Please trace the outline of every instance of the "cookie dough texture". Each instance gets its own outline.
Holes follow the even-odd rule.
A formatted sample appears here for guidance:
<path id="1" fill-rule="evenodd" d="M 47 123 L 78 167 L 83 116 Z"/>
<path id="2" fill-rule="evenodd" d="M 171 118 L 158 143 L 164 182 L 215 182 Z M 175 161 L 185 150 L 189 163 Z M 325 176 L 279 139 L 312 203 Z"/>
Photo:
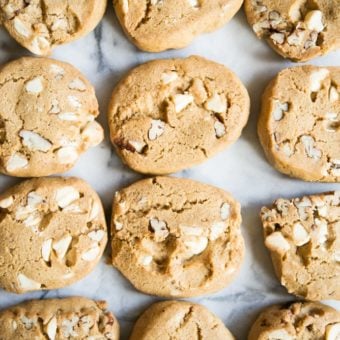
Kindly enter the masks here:
<path id="1" fill-rule="evenodd" d="M 264 231 L 266 247 L 270 250 L 275 270 L 282 284 L 287 288 L 289 292 L 307 299 L 316 301 L 328 299 L 340 300 L 340 191 L 296 198 L 291 200 L 283 199 L 278 199 L 271 208 L 262 207 L 261 215 Z"/>
<path id="2" fill-rule="evenodd" d="M 329 67 L 303 66 L 283 70 L 272 80 L 263 94 L 262 103 L 262 110 L 258 124 L 258 132 L 260 140 L 269 161 L 282 173 L 309 181 L 332 182 L 340 182 L 340 67 Z"/>
<path id="3" fill-rule="evenodd" d="M 103 339 L 119 340 L 119 326 L 118 322 L 112 313 L 106 310 L 107 306 L 105 301 L 94 301 L 80 297 L 73 297 L 62 299 L 34 300 L 27 302 L 21 304 L 0 312 L 0 331 L 2 340 L 23 339 L 49 340 L 74 339 Z"/>
<path id="4" fill-rule="evenodd" d="M 195 339 L 208 340 L 212 339 L 217 340 L 234 340 L 234 337 L 224 325 L 221 320 L 204 307 L 200 305 L 186 302 L 172 301 L 164 301 L 166 302 L 155 303 L 143 313 L 135 324 L 130 340 L 190 340 Z"/>
<path id="5" fill-rule="evenodd" d="M 111 139 L 119 155 L 128 166 L 139 172 L 153 174 L 168 174 L 201 163 L 238 139 L 249 115 L 249 97 L 245 88 L 237 77 L 224 66 L 197 56 L 193 56 L 185 59 L 159 60 L 146 63 L 134 69 L 118 84 L 113 93 L 108 116 L 111 134 Z"/>
<path id="6" fill-rule="evenodd" d="M 190 44 L 193 39 L 200 34 L 216 30 L 228 22 L 236 13 L 241 7 L 243 0 L 185 0 L 181 1 L 175 0 L 114 0 L 114 6 L 119 20 L 125 32 L 131 41 L 142 50 L 153 52 L 160 52 L 169 49 L 177 49 L 182 48 Z"/>
<path id="7" fill-rule="evenodd" d="M 243 259 L 244 245 L 240 229 L 241 218 L 239 204 L 227 193 L 217 188 L 186 179 L 159 177 L 140 181 L 116 193 L 113 206 L 112 229 L 112 257 L 113 265 L 139 290 L 148 294 L 170 297 L 187 297 L 201 295 L 217 291 L 225 287 L 236 275 Z"/>
<path id="8" fill-rule="evenodd" d="M 24 181 L 0 195 L 0 286 L 10 292 L 21 293 L 37 290 L 62 288 L 79 280 L 91 272 L 98 262 L 104 250 L 107 240 L 107 232 L 104 212 L 99 197 L 84 181 L 74 178 L 42 178 Z"/>
<path id="9" fill-rule="evenodd" d="M 103 138 L 103 129 L 95 120 L 99 113 L 98 104 L 93 87 L 81 73 L 69 64 L 50 59 L 35 58 L 25 57 L 4 65 L 0 70 L 0 171 L 9 175 L 23 177 L 39 177 L 64 172 L 73 167 L 79 156 L 89 148 L 100 143 Z"/>
<path id="10" fill-rule="evenodd" d="M 252 327 L 247 340 L 272 340 L 276 339 L 289 340 L 294 340 L 298 339 L 305 340 L 335 340 L 339 339 L 340 333 L 340 313 L 334 309 L 321 303 L 303 302 L 297 302 L 284 305 L 275 305 L 266 309 L 261 313 Z"/>
<path id="11" fill-rule="evenodd" d="M 288 0 L 284 1 L 276 0 L 245 0 L 245 11 L 249 22 L 259 39 L 266 39 L 270 46 L 279 54 L 294 61 L 306 61 L 325 54 L 340 47 L 340 31 L 339 0 Z"/>
<path id="12" fill-rule="evenodd" d="M 37 0 L 0 0 L 0 21 L 14 39 L 20 44 L 33 53 L 39 55 L 49 55 L 55 47 L 75 40 L 86 35 L 94 29 L 103 17 L 107 4 L 107 0 Z"/>

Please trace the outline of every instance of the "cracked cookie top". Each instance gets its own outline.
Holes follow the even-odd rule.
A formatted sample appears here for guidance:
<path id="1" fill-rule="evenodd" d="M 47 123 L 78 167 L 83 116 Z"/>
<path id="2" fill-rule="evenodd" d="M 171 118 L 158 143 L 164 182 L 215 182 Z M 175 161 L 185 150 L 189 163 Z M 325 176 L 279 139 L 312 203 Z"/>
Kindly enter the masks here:
<path id="1" fill-rule="evenodd" d="M 103 129 L 95 120 L 99 113 L 98 104 L 93 87 L 81 73 L 69 64 L 50 59 L 34 58 L 25 57 L 4 65 L 0 70 L 0 171 L 9 175 L 23 177 L 34 177 L 45 176 L 66 171 L 73 167 L 79 156 L 89 148 L 100 143 L 103 138 Z"/>
<path id="2" fill-rule="evenodd" d="M 164 340 L 179 339 L 224 340 L 234 340 L 233 336 L 230 332 L 224 325 L 221 320 L 204 307 L 198 304 L 180 301 L 166 301 L 154 304 L 145 311 L 136 322 L 130 340 L 137 340 L 160 339 Z"/>
<path id="3" fill-rule="evenodd" d="M 327 53 L 340 47 L 340 31 L 339 0 L 287 0 L 283 1 L 273 0 L 245 0 L 245 10 L 248 20 L 254 31 L 259 38 L 265 38 L 273 49 L 281 55 L 294 61 L 305 61 Z"/>
<path id="4" fill-rule="evenodd" d="M 241 132 L 247 121 L 249 113 L 249 97 L 247 91 L 239 79 L 224 66 L 197 56 L 193 56 L 185 59 L 157 60 L 141 65 L 130 72 L 118 85 L 113 92 L 108 115 L 112 143 L 123 160 L 128 166 L 138 172 L 154 174 L 167 174 L 181 170 L 202 162 L 231 144 L 240 136 Z"/>
<path id="5" fill-rule="evenodd" d="M 282 284 L 287 288 L 289 292 L 307 299 L 317 301 L 329 299 L 340 300 L 340 191 L 303 197 L 289 200 L 285 199 L 279 199 L 274 202 L 274 206 L 270 208 L 264 207 L 261 211 L 261 217 L 263 225 L 265 238 L 265 245 L 271 252 L 275 270 Z"/>
<path id="6" fill-rule="evenodd" d="M 244 250 L 244 245 L 240 227 L 241 220 L 239 204 L 227 193 L 217 188 L 189 180 L 164 177 L 157 177 L 140 181 L 116 193 L 113 206 L 112 225 L 112 257 L 113 265 L 123 273 L 138 290 L 150 294 L 171 297 L 185 297 L 201 295 L 217 291 L 223 288 L 235 277 L 242 263 Z"/>
<path id="7" fill-rule="evenodd" d="M 267 87 L 262 100 L 262 110 L 258 124 L 258 133 L 265 152 L 270 162 L 280 171 L 291 176 L 300 178 L 309 181 L 336 182 L 340 181 L 340 78 L 340 67 L 329 67 L 303 66 L 286 69 L 280 72 Z"/>
<path id="8" fill-rule="evenodd" d="M 25 181 L 13 187 L 0 195 L 0 287 L 15 293 L 23 293 L 36 290 L 61 288 L 76 282 L 91 272 L 100 259 L 107 242 L 107 233 L 105 217 L 101 202 L 98 196 L 84 181 L 74 178 L 39 178 Z"/>
<path id="9" fill-rule="evenodd" d="M 56 46 L 70 42 L 87 34 L 95 28 L 103 16 L 107 5 L 107 0 L 4 0 L 0 0 L 0 21 L 14 39 L 23 46 L 35 54 L 40 55 L 49 55 Z"/>

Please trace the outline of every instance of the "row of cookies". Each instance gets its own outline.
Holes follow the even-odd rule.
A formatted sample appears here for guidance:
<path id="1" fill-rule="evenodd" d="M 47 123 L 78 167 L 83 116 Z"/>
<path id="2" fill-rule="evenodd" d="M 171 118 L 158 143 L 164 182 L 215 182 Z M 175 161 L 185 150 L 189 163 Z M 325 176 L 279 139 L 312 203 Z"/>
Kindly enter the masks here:
<path id="1" fill-rule="evenodd" d="M 156 175 L 173 173 L 203 162 L 238 139 L 249 117 L 250 100 L 246 89 L 237 76 L 224 66 L 200 57 L 193 56 L 188 58 L 150 61 L 132 70 L 118 83 L 113 92 L 108 114 L 111 140 L 118 154 L 129 167 L 138 172 Z M 0 171 L 9 175 L 23 177 L 40 177 L 67 171 L 74 165 L 81 153 L 103 141 L 103 129 L 95 120 L 99 113 L 98 104 L 93 87 L 78 70 L 68 64 L 50 59 L 22 58 L 4 65 L 0 70 Z M 258 125 L 259 137 L 269 161 L 280 171 L 289 175 L 311 181 L 340 182 L 340 95 L 340 67 L 303 66 L 283 70 L 269 84 L 263 96 L 263 103 Z"/>
<path id="2" fill-rule="evenodd" d="M 0 331 L 2 340 L 23 339 L 46 339 L 50 340 L 63 339 L 104 339 L 119 340 L 119 325 L 114 315 L 106 309 L 106 301 L 94 301 L 79 297 L 61 299 L 29 301 L 0 312 Z M 172 339 L 231 340 L 235 339 L 220 319 L 203 306 L 189 302 L 179 301 L 166 301 L 153 304 L 141 315 L 135 324 L 129 340 L 137 340 Z M 276 340 L 311 339 L 338 340 L 340 333 L 340 313 L 328 306 L 319 303 L 297 302 L 284 305 L 276 305 L 266 308 L 259 316 L 253 325 L 248 336 L 248 340 Z"/>
<path id="3" fill-rule="evenodd" d="M 185 0 L 180 3 L 176 0 L 113 0 L 117 16 L 128 38 L 140 49 L 151 52 L 158 52 L 170 49 L 186 47 L 197 36 L 203 33 L 213 31 L 224 25 L 235 15 L 242 5 L 243 0 Z M 318 0 L 312 2 L 304 1 L 288 1 L 284 2 L 277 0 L 246 0 L 244 7 L 249 23 L 258 37 L 266 39 L 272 48 L 284 57 L 297 61 L 308 60 L 340 47 L 340 20 L 336 13 L 339 8 L 337 0 L 324 1 Z M 14 39 L 33 53 L 40 55 L 48 55 L 54 47 L 67 43 L 85 35 L 94 29 L 103 17 L 107 4 L 107 0 L 75 1 L 64 0 L 57 3 L 53 2 L 42 3 L 37 0 L 2 0 L 0 4 L 0 21 Z"/>

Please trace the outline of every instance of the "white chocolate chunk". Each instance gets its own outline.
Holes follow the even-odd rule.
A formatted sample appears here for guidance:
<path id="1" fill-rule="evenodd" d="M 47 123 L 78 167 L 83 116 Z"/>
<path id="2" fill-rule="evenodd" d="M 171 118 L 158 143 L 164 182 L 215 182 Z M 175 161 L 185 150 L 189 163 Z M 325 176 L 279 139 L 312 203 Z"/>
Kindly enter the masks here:
<path id="1" fill-rule="evenodd" d="M 217 239 L 224 233 L 227 228 L 225 222 L 215 222 L 217 223 L 213 223 L 210 230 L 210 235 L 209 239 L 213 241 Z"/>
<path id="2" fill-rule="evenodd" d="M 216 93 L 210 98 L 209 98 L 205 104 L 205 108 L 210 111 L 212 111 L 216 113 L 226 113 L 227 109 L 227 105 L 226 98 Z"/>
<path id="3" fill-rule="evenodd" d="M 41 252 L 43 260 L 46 262 L 49 262 L 50 260 L 50 256 L 52 249 L 52 239 L 45 240 L 42 244 Z"/>
<path id="4" fill-rule="evenodd" d="M 0 201 L 0 208 L 5 209 L 9 208 L 13 203 L 14 201 L 13 196 L 8 196 L 10 197 L 5 198 Z"/>
<path id="5" fill-rule="evenodd" d="M 19 153 L 16 153 L 12 156 L 11 156 L 7 163 L 6 168 L 7 171 L 10 172 L 23 168 L 24 168 L 28 165 L 28 161 L 26 157 L 23 155 Z"/>
<path id="6" fill-rule="evenodd" d="M 72 241 L 72 236 L 68 235 L 58 241 L 53 242 L 52 247 L 55 251 L 59 259 L 63 259 L 65 256 L 69 248 Z"/>
<path id="7" fill-rule="evenodd" d="M 121 2 L 122 10 L 124 14 L 128 14 L 129 10 L 129 0 L 120 0 Z"/>
<path id="8" fill-rule="evenodd" d="M 137 153 L 142 153 L 146 145 L 145 143 L 136 141 L 129 141 L 129 143 L 134 149 Z"/>
<path id="9" fill-rule="evenodd" d="M 144 266 L 148 266 L 152 263 L 153 259 L 154 258 L 150 255 L 143 255 L 145 256 L 141 256 L 139 260 L 140 263 Z"/>
<path id="10" fill-rule="evenodd" d="M 36 323 L 36 321 L 32 319 L 30 319 L 24 315 L 25 316 L 22 316 L 20 320 L 21 320 L 21 321 L 24 325 L 27 330 L 31 330 L 34 326 Z"/>
<path id="11" fill-rule="evenodd" d="M 15 17 L 13 21 L 15 31 L 25 38 L 29 38 L 31 36 L 32 32 L 31 28 L 26 25 L 26 23 L 25 23 L 17 17 Z"/>
<path id="12" fill-rule="evenodd" d="M 37 77 L 31 80 L 26 83 L 25 88 L 28 93 L 35 94 L 41 93 L 43 89 L 43 85 L 41 80 L 40 77 Z"/>
<path id="13" fill-rule="evenodd" d="M 84 82 L 81 79 L 77 78 L 70 82 L 68 86 L 70 90 L 84 91 L 86 90 L 86 86 Z"/>
<path id="14" fill-rule="evenodd" d="M 313 92 L 317 92 L 321 89 L 322 85 L 322 83 L 329 75 L 329 70 L 324 68 L 322 68 L 318 70 L 313 72 L 310 76 L 310 91 Z"/>
<path id="15" fill-rule="evenodd" d="M 340 96 L 339 95 L 339 94 L 335 86 L 331 86 L 329 92 L 329 99 L 331 103 L 338 101 Z"/>
<path id="16" fill-rule="evenodd" d="M 68 23 L 66 19 L 64 18 L 58 18 L 56 19 L 55 19 L 51 27 L 52 32 L 53 31 L 62 30 L 67 30 L 68 28 Z"/>
<path id="17" fill-rule="evenodd" d="M 285 36 L 284 33 L 280 33 L 277 32 L 272 34 L 271 33 L 270 37 L 272 40 L 278 44 L 283 44 L 285 40 Z"/>
<path id="18" fill-rule="evenodd" d="M 20 273 L 17 278 L 20 287 L 23 291 L 27 291 L 36 290 L 41 288 L 41 284 L 29 278 L 25 275 Z"/>
<path id="19" fill-rule="evenodd" d="M 15 331 L 16 330 L 18 326 L 16 321 L 14 319 L 12 322 L 12 329 Z"/>
<path id="20" fill-rule="evenodd" d="M 23 146 L 24 145 L 31 150 L 36 151 L 48 152 L 52 147 L 52 145 L 49 141 L 42 137 L 38 134 L 34 132 L 26 130 L 20 130 L 19 135 L 22 139 Z"/>
<path id="21" fill-rule="evenodd" d="M 71 96 L 71 95 L 67 97 L 69 104 L 75 108 L 79 108 L 78 109 L 82 107 L 82 105 L 80 99 L 75 96 Z"/>
<path id="22" fill-rule="evenodd" d="M 188 249 L 191 254 L 196 255 L 197 255 L 201 253 L 205 250 L 208 244 L 208 240 L 206 237 L 200 236 L 191 236 L 184 240 L 184 244 Z"/>
<path id="23" fill-rule="evenodd" d="M 58 80 L 62 79 L 65 74 L 65 70 L 60 66 L 56 64 L 52 64 L 50 67 L 50 71 L 54 74 L 56 79 Z"/>
<path id="24" fill-rule="evenodd" d="M 77 214 L 83 214 L 85 211 L 77 204 L 71 204 L 69 205 L 62 210 L 62 211 L 66 213 Z"/>
<path id="25" fill-rule="evenodd" d="M 98 217 L 99 214 L 101 209 L 100 205 L 97 201 L 93 200 L 91 206 L 90 212 L 89 215 L 89 220 L 90 222 L 94 220 Z"/>
<path id="26" fill-rule="evenodd" d="M 325 340 L 339 340 L 340 338 L 340 323 L 333 323 L 335 324 L 327 325 L 326 330 L 326 335 Z"/>
<path id="27" fill-rule="evenodd" d="M 64 112 L 57 115 L 60 120 L 67 121 L 75 122 L 80 120 L 80 118 L 78 114 L 74 112 Z"/>
<path id="28" fill-rule="evenodd" d="M 173 71 L 171 71 L 162 74 L 161 79 L 163 84 L 167 85 L 173 82 L 178 79 L 178 75 L 177 72 Z"/>
<path id="29" fill-rule="evenodd" d="M 321 158 L 322 154 L 321 150 L 318 149 L 314 147 L 315 141 L 313 137 L 311 136 L 305 135 L 301 137 L 301 141 L 304 147 L 306 153 L 309 158 L 312 158 L 317 160 Z"/>
<path id="30" fill-rule="evenodd" d="M 183 234 L 183 235 L 192 236 L 199 236 L 201 235 L 203 231 L 201 227 L 192 226 L 188 226 L 182 225 L 181 224 L 180 229 Z"/>
<path id="31" fill-rule="evenodd" d="M 148 132 L 148 136 L 149 140 L 153 141 L 163 135 L 165 128 L 165 124 L 163 121 L 159 120 L 152 120 L 151 122 L 151 126 Z"/>
<path id="32" fill-rule="evenodd" d="M 182 94 L 177 94 L 173 96 L 173 100 L 175 107 L 176 114 L 182 111 L 194 101 L 194 97 L 190 94 L 186 93 Z"/>
<path id="33" fill-rule="evenodd" d="M 79 155 L 78 154 L 77 148 L 72 146 L 61 147 L 57 152 L 57 156 L 58 160 L 61 164 L 70 164 L 76 161 L 77 160 Z"/>
<path id="34" fill-rule="evenodd" d="M 49 49 L 50 47 L 50 43 L 45 37 L 41 36 L 37 36 L 32 40 L 30 50 L 34 53 L 38 55 L 44 54 L 43 53 L 43 51 L 45 51 Z"/>
<path id="35" fill-rule="evenodd" d="M 324 30 L 324 25 L 322 21 L 323 15 L 323 13 L 319 10 L 315 10 L 308 12 L 305 17 L 304 22 L 306 26 L 308 29 L 313 31 L 320 32 Z"/>
<path id="36" fill-rule="evenodd" d="M 277 231 L 271 234 L 267 237 L 265 241 L 265 245 L 271 250 L 275 251 L 281 254 L 283 254 L 287 252 L 290 248 L 290 246 L 288 242 L 282 234 L 282 233 Z"/>
<path id="37" fill-rule="evenodd" d="M 57 189 L 55 195 L 55 199 L 57 203 L 60 208 L 64 208 L 66 207 L 76 200 L 78 200 L 80 197 L 79 191 L 75 188 L 71 186 L 66 186 L 59 189 Z"/>
<path id="38" fill-rule="evenodd" d="M 274 107 L 274 111 L 273 109 L 272 115 L 275 121 L 279 121 L 282 120 L 283 117 L 285 112 L 287 112 L 289 108 L 289 104 L 287 103 L 281 103 L 280 101 L 276 100 L 275 99 Z"/>
<path id="39" fill-rule="evenodd" d="M 57 320 L 55 316 L 54 315 L 49 321 L 46 327 L 46 332 L 48 336 L 49 340 L 55 340 L 57 332 Z"/>
<path id="40" fill-rule="evenodd" d="M 318 243 L 322 245 L 323 244 L 327 241 L 328 237 L 328 225 L 326 221 L 325 220 L 316 218 L 314 222 L 315 222 L 315 226 L 317 227 L 315 231 L 315 233 Z"/>
<path id="41" fill-rule="evenodd" d="M 229 203 L 223 203 L 220 209 L 220 215 L 222 220 L 224 221 L 228 219 L 230 215 L 230 212 L 231 208 Z"/>
<path id="42" fill-rule="evenodd" d="M 293 239 L 296 246 L 302 246 L 309 242 L 310 240 L 310 236 L 306 230 L 301 223 L 295 223 L 293 226 Z"/>
<path id="43" fill-rule="evenodd" d="M 169 230 L 168 230 L 166 222 L 159 220 L 156 218 L 151 218 L 149 222 L 152 230 L 155 234 L 156 239 L 165 239 L 169 234 Z"/>
<path id="44" fill-rule="evenodd" d="M 62 321 L 62 325 L 61 329 L 63 336 L 67 338 L 74 337 L 78 337 L 78 333 L 74 331 L 74 327 L 78 324 L 79 320 L 79 317 L 77 316 L 72 316 L 72 318 L 71 319 L 67 319 Z"/>
<path id="45" fill-rule="evenodd" d="M 103 240 L 106 234 L 104 230 L 96 230 L 98 231 L 93 231 L 89 233 L 88 232 L 88 237 L 92 240 L 99 242 Z"/>
<path id="46" fill-rule="evenodd" d="M 98 256 L 100 252 L 100 247 L 97 245 L 83 253 L 81 257 L 83 260 L 89 262 L 95 260 Z"/>
<path id="47" fill-rule="evenodd" d="M 34 232 L 38 232 L 37 228 L 38 228 L 42 220 L 42 216 L 38 214 L 33 214 L 29 216 L 23 221 L 23 222 L 26 227 L 31 228 Z"/>
<path id="48" fill-rule="evenodd" d="M 295 340 L 296 338 L 291 335 L 286 331 L 288 330 L 282 329 L 278 329 L 273 331 L 272 331 L 266 335 L 266 339 L 269 340 Z"/>
<path id="49" fill-rule="evenodd" d="M 214 124 L 214 128 L 216 137 L 218 138 L 222 138 L 226 133 L 226 129 L 224 124 L 218 120 L 216 120 Z"/>
<path id="50" fill-rule="evenodd" d="M 100 124 L 95 121 L 88 123 L 82 132 L 82 139 L 88 144 L 92 146 L 95 146 L 101 143 L 104 137 L 103 130 L 103 129 Z"/>
<path id="51" fill-rule="evenodd" d="M 61 110 L 59 105 L 59 101 L 56 99 L 52 99 L 51 102 L 51 107 L 49 111 L 50 114 L 56 114 L 60 113 Z"/>
<path id="52" fill-rule="evenodd" d="M 200 5 L 199 0 L 186 0 L 188 1 L 190 6 L 194 8 L 198 8 Z"/>
<path id="53" fill-rule="evenodd" d="M 293 151 L 292 147 L 290 146 L 289 142 L 284 142 L 282 145 L 282 150 L 285 155 L 285 156 L 290 157 L 292 156 L 294 152 Z"/>

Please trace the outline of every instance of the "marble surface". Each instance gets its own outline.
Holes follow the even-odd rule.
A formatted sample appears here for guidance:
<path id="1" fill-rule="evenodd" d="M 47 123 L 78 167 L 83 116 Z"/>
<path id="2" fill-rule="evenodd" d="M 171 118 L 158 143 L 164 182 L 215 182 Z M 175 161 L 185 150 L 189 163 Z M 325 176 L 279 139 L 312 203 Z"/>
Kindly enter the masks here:
<path id="1" fill-rule="evenodd" d="M 249 90 L 252 101 L 252 110 L 250 120 L 241 137 L 233 146 L 201 165 L 175 175 L 181 177 L 187 177 L 217 186 L 229 191 L 241 202 L 243 219 L 242 229 L 246 244 L 246 258 L 239 276 L 230 286 L 216 294 L 193 299 L 207 307 L 220 317 L 238 339 L 245 339 L 250 326 L 260 309 L 270 304 L 294 299 L 280 285 L 274 274 L 270 259 L 264 247 L 260 222 L 258 216 L 260 207 L 281 196 L 290 197 L 336 189 L 340 189 L 340 184 L 312 184 L 288 178 L 275 171 L 265 159 L 256 134 L 256 124 L 259 108 L 259 101 L 261 94 L 269 80 L 280 70 L 291 65 L 273 52 L 265 43 L 257 40 L 248 25 L 242 11 L 228 24 L 218 31 L 199 37 L 186 49 L 156 54 L 143 53 L 137 50 L 123 35 L 111 6 L 109 6 L 105 18 L 93 33 L 82 39 L 57 49 L 51 57 L 71 63 L 82 71 L 95 86 L 101 109 L 100 121 L 105 125 L 106 139 L 100 146 L 84 154 L 73 170 L 66 174 L 78 176 L 88 181 L 99 193 L 107 209 L 107 215 L 109 219 L 111 201 L 115 190 L 127 185 L 142 177 L 124 166 L 112 150 L 108 137 L 108 128 L 106 122 L 106 110 L 111 92 L 118 80 L 131 68 L 146 61 L 157 58 L 182 57 L 194 54 L 201 55 L 224 64 L 238 74 Z M 83 280 L 69 287 L 55 291 L 38 292 L 19 296 L 0 291 L 0 309 L 31 298 L 48 298 L 75 295 L 83 295 L 91 298 L 107 300 L 110 308 L 120 320 L 123 339 L 127 339 L 135 320 L 142 310 L 158 299 L 137 292 L 108 262 L 110 252 L 108 247 L 105 256 L 95 270 Z M 17 45 L 0 27 L 0 64 L 29 53 Z M 310 62 L 316 65 L 340 65 L 340 51 Z M 0 191 L 19 180 L 8 177 L 0 176 Z M 340 309 L 340 303 L 328 302 Z"/>

